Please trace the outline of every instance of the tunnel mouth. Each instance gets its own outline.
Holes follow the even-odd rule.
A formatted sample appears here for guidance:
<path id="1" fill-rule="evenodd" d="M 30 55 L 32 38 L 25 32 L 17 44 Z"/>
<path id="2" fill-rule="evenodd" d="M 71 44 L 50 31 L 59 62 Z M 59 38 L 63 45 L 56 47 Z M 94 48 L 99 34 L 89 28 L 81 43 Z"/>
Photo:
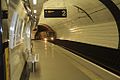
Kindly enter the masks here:
<path id="1" fill-rule="evenodd" d="M 56 39 L 57 36 L 55 31 L 49 26 L 45 24 L 39 24 L 41 25 L 37 25 L 37 27 L 32 30 L 35 31 L 34 39 L 37 40 L 49 40 L 47 41 L 52 40 Z"/>

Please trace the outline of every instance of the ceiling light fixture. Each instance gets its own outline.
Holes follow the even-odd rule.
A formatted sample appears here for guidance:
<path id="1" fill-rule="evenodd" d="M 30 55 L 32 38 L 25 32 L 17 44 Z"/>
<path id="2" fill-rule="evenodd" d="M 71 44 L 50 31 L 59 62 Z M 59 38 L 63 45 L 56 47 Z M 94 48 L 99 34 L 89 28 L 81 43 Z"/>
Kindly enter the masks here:
<path id="1" fill-rule="evenodd" d="M 37 13 L 37 10 L 34 10 L 34 13 Z"/>
<path id="2" fill-rule="evenodd" d="M 37 4 L 37 0 L 33 0 L 33 4 L 36 5 Z"/>

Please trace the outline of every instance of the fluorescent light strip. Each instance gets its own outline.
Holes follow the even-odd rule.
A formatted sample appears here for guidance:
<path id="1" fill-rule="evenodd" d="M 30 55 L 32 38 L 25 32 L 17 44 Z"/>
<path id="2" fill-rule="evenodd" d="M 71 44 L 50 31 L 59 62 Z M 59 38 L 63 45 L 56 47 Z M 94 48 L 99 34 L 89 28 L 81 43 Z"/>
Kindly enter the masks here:
<path id="1" fill-rule="evenodd" d="M 37 0 L 33 0 L 33 4 L 36 5 L 37 4 Z"/>

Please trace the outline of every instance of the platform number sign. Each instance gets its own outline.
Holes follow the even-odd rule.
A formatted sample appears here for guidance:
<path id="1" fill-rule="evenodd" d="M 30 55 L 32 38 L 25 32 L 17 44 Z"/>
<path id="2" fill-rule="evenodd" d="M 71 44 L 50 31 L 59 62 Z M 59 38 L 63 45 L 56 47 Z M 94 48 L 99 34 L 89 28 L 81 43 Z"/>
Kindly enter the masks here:
<path id="1" fill-rule="evenodd" d="M 62 12 L 62 16 L 66 16 L 66 11 L 64 9 Z"/>
<path id="2" fill-rule="evenodd" d="M 67 16 L 67 9 L 44 9 L 44 18 L 66 18 Z"/>

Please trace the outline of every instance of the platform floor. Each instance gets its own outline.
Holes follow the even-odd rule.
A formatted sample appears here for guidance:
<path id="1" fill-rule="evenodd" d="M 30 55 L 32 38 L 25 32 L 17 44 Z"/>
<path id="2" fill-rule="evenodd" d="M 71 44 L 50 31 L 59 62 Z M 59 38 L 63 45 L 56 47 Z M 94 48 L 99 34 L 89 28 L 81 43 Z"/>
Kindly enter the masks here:
<path id="1" fill-rule="evenodd" d="M 38 53 L 39 55 L 39 62 L 37 63 L 35 72 L 31 72 L 29 80 L 92 80 L 89 77 L 82 72 L 75 66 L 71 63 L 70 58 L 69 60 L 67 55 L 65 55 L 66 52 L 59 47 L 53 44 L 46 42 L 47 43 L 40 41 L 33 41 L 33 53 Z"/>

